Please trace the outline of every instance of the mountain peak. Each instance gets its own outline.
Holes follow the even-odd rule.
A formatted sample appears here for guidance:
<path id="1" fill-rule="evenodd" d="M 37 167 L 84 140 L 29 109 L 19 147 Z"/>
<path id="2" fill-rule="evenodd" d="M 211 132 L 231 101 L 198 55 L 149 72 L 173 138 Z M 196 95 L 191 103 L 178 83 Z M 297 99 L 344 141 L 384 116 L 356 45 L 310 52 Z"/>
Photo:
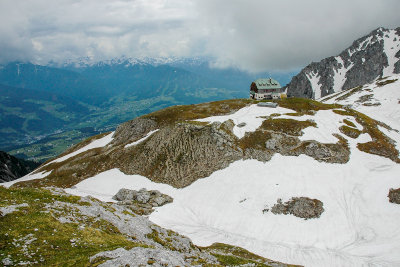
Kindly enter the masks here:
<path id="1" fill-rule="evenodd" d="M 333 93 L 359 86 L 373 81 L 378 78 L 400 73 L 400 28 L 394 29 L 386 29 L 382 27 L 376 29 L 369 34 L 354 41 L 352 45 L 336 56 L 326 58 L 318 62 L 314 62 L 305 67 L 299 74 L 295 76 L 287 86 L 288 94 L 295 96 L 312 98 L 317 99 Z"/>

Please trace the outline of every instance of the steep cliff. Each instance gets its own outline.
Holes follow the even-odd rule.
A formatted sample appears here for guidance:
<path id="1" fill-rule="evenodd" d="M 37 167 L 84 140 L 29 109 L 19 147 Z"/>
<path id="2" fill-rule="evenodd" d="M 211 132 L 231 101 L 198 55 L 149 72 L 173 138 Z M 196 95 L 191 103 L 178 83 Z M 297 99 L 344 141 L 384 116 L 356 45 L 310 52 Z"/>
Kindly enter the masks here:
<path id="1" fill-rule="evenodd" d="M 286 87 L 289 95 L 299 97 L 304 97 L 317 99 L 333 93 L 352 88 L 369 83 L 378 78 L 400 73 L 400 28 L 391 30 L 382 28 L 378 28 L 367 35 L 353 42 L 353 44 L 337 56 L 329 57 L 318 62 L 313 62 L 303 69 L 299 74 L 292 78 L 292 80 Z"/>

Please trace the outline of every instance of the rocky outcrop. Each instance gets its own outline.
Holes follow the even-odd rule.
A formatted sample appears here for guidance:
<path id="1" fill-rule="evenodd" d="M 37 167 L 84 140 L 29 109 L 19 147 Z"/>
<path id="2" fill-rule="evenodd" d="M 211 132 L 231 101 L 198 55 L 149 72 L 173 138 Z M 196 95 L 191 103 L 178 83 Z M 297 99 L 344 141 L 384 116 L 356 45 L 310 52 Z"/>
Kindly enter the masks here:
<path id="1" fill-rule="evenodd" d="M 131 156 L 121 158 L 119 166 L 123 172 L 130 174 L 140 174 L 151 178 L 155 181 L 169 184 L 175 187 L 180 188 L 189 185 L 201 177 L 207 177 L 216 171 L 227 167 L 229 164 L 242 158 L 242 152 L 234 146 L 235 139 L 231 132 L 229 132 L 229 128 L 233 128 L 232 122 L 227 122 L 223 124 L 219 123 L 214 123 L 210 125 L 200 125 L 189 123 L 179 123 L 173 126 L 168 126 L 161 129 L 144 142 L 134 147 L 128 152 Z"/>
<path id="2" fill-rule="evenodd" d="M 35 162 L 22 160 L 14 157 L 6 153 L 7 152 L 0 151 L 0 183 L 4 182 L 8 182 L 14 180 L 23 176 L 29 173 L 35 169 L 40 164 Z"/>
<path id="3" fill-rule="evenodd" d="M 272 132 L 270 138 L 265 142 L 265 146 L 267 150 L 284 155 L 291 156 L 298 156 L 304 154 L 309 156 L 319 161 L 334 163 L 345 163 L 349 160 L 350 152 L 346 143 L 339 142 L 335 144 L 326 144 L 320 143 L 316 141 L 301 141 L 298 137 L 294 136 L 290 136 L 285 134 Z"/>
<path id="4" fill-rule="evenodd" d="M 282 214 L 286 215 L 290 214 L 300 218 L 304 218 L 305 220 L 313 218 L 319 218 L 324 211 L 323 204 L 320 200 L 316 199 L 311 199 L 307 197 L 293 197 L 292 199 L 282 204 L 282 200 L 278 199 L 276 204 L 270 209 L 273 214 Z"/>
<path id="5" fill-rule="evenodd" d="M 184 266 L 188 264 L 188 263 L 184 258 L 185 255 L 176 251 L 165 250 L 159 249 L 137 247 L 129 250 L 123 248 L 119 248 L 113 251 L 101 252 L 90 258 L 90 263 L 94 264 L 95 263 L 104 259 L 108 259 L 106 262 L 99 265 L 101 267 L 128 266 L 133 266 L 130 264 L 134 263 L 134 266 Z"/>
<path id="6" fill-rule="evenodd" d="M 173 198 L 167 195 L 163 194 L 157 190 L 151 190 L 149 191 L 144 188 L 140 189 L 139 191 L 126 189 L 124 188 L 119 190 L 119 191 L 112 199 L 117 200 L 119 205 L 125 206 L 129 208 L 133 211 L 138 214 L 144 215 L 148 215 L 154 211 L 153 208 L 162 206 L 169 203 L 173 202 Z"/>
<path id="7" fill-rule="evenodd" d="M 118 126 L 115 132 L 113 142 L 115 144 L 128 143 L 136 141 L 142 138 L 149 132 L 156 129 L 157 123 L 151 119 L 139 117 L 132 120 L 124 123 Z"/>
<path id="8" fill-rule="evenodd" d="M 389 197 L 389 202 L 397 204 L 400 204 L 400 188 L 398 189 L 393 189 L 393 188 L 389 190 L 388 199 Z"/>
<path id="9" fill-rule="evenodd" d="M 400 43 L 400 28 L 393 30 L 381 28 L 375 30 L 368 35 L 356 40 L 352 45 L 337 56 L 324 59 L 319 62 L 313 62 L 302 70 L 299 74 L 292 78 L 292 81 L 286 86 L 288 95 L 297 97 L 316 98 L 323 97 L 329 94 L 352 88 L 372 82 L 377 78 L 386 75 L 385 68 L 393 69 L 393 73 L 400 73 L 400 52 L 399 47 L 394 44 Z M 385 46 L 393 45 L 388 49 L 394 49 L 398 50 L 393 59 L 390 55 L 386 54 Z"/>
<path id="10" fill-rule="evenodd" d="M 219 266 L 231 265 L 225 261 L 228 247 L 234 254 L 229 253 L 230 258 L 240 263 L 244 266 L 253 266 L 243 264 L 254 264 L 256 258 L 258 264 L 264 263 L 269 266 L 289 266 L 289 265 L 273 261 L 254 254 L 238 247 L 219 244 L 211 247 L 200 248 L 193 244 L 190 239 L 175 232 L 158 226 L 151 222 L 147 216 L 142 216 L 123 206 L 116 203 L 105 203 L 91 197 L 79 197 L 66 194 L 63 190 L 56 188 L 39 189 L 35 188 L 14 188 L 8 189 L 0 186 L 0 194 L 2 198 L 2 205 L 0 209 L 1 249 L 7 253 L 0 253 L 0 266 L 57 266 L 65 264 L 67 259 L 68 265 L 73 266 Z M 122 192 L 117 196 L 124 198 L 134 193 L 128 191 Z M 134 194 L 145 196 L 148 192 Z"/>

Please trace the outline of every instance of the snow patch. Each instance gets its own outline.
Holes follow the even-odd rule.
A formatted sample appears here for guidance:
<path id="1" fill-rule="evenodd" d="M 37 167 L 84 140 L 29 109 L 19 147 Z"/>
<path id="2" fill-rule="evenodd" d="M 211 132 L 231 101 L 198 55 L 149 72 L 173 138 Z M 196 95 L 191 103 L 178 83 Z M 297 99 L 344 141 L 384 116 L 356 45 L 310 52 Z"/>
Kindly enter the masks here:
<path id="1" fill-rule="evenodd" d="M 214 116 L 206 118 L 196 120 L 196 121 L 207 122 L 220 122 L 222 123 L 228 120 L 232 120 L 235 124 L 233 129 L 233 133 L 240 139 L 244 136 L 246 132 L 253 132 L 260 127 L 263 121 L 269 116 L 273 114 L 279 114 L 292 113 L 296 111 L 290 109 L 279 107 L 275 108 L 261 107 L 254 104 L 247 107 L 245 107 L 232 114 L 228 115 L 220 116 Z M 247 124 L 243 127 L 238 127 L 236 126 L 243 122 Z"/>
<path id="2" fill-rule="evenodd" d="M 334 58 L 336 59 L 336 60 L 341 67 L 338 67 L 338 69 L 334 69 L 334 75 L 333 80 L 334 78 L 334 84 L 333 88 L 334 92 L 340 92 L 342 89 L 347 79 L 346 75 L 349 70 L 354 66 L 354 63 L 351 63 L 346 69 L 343 59 L 339 56 Z"/>
<path id="3" fill-rule="evenodd" d="M 79 149 L 78 150 L 64 156 L 56 159 L 52 161 L 45 165 L 47 165 L 53 163 L 60 162 L 64 161 L 79 154 L 95 148 L 103 147 L 107 145 L 113 140 L 112 135 L 113 137 L 114 132 L 111 132 L 111 133 L 99 139 L 97 139 L 93 141 L 89 144 Z"/>
<path id="4" fill-rule="evenodd" d="M 118 169 L 111 169 L 95 176 L 84 180 L 71 188 L 64 190 L 68 193 L 84 197 L 89 195 L 97 198 L 100 200 L 107 202 L 116 202 L 111 198 L 122 188 L 137 190 L 144 188 L 148 190 L 157 190 L 173 197 L 177 189 L 165 184 L 151 182 L 148 178 L 138 175 L 126 175 Z"/>
<path id="5" fill-rule="evenodd" d="M 153 134 L 157 132 L 158 131 L 160 130 L 158 128 L 157 130 L 151 131 L 144 137 L 139 140 L 129 144 L 124 147 L 124 148 L 128 148 L 136 145 L 144 141 L 148 138 Z"/>
<path id="6" fill-rule="evenodd" d="M 396 59 L 395 55 L 400 49 L 400 41 L 398 35 L 397 35 L 395 30 L 390 30 L 387 36 L 385 36 L 384 41 L 384 52 L 387 56 L 388 61 L 388 65 L 383 71 L 383 77 L 393 75 L 396 62 L 400 59 Z"/>
<path id="7" fill-rule="evenodd" d="M 321 98 L 322 93 L 321 90 L 322 84 L 320 84 L 320 76 L 317 71 L 317 73 L 316 73 L 313 71 L 307 74 L 306 75 L 311 84 L 312 89 L 314 93 L 314 99 L 318 99 Z"/>
<path id="8" fill-rule="evenodd" d="M 51 170 L 50 172 L 41 171 L 43 172 L 36 172 L 38 173 L 33 172 L 26 175 L 20 178 L 9 182 L 1 183 L 0 186 L 4 186 L 4 187 L 8 188 L 14 184 L 20 182 L 32 180 L 41 179 L 51 174 Z"/>
<path id="9" fill-rule="evenodd" d="M 303 141 L 310 140 L 314 140 L 323 143 L 337 143 L 338 139 L 332 135 L 335 133 L 340 134 L 339 128 L 344 124 L 340 122 L 342 121 L 343 116 L 335 113 L 331 110 L 319 110 L 315 115 L 311 116 L 309 115 L 300 117 L 297 119 L 306 120 L 313 120 L 317 124 L 317 128 L 313 127 L 308 127 L 302 130 L 304 134 L 298 138 Z"/>
<path id="10" fill-rule="evenodd" d="M 361 50 L 366 49 L 366 47 L 370 44 L 371 44 L 372 39 L 373 37 L 371 36 L 367 38 L 362 42 L 361 42 L 357 48 L 352 51 L 349 48 L 348 53 L 351 58 L 352 56 L 352 55 Z"/>

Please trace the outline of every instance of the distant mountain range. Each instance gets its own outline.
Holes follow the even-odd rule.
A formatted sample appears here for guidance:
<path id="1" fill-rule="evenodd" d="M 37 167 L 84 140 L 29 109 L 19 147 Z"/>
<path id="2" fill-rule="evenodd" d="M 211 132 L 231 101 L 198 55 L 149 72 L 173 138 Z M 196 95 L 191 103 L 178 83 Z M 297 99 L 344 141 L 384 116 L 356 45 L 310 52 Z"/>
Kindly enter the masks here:
<path id="1" fill-rule="evenodd" d="M 317 99 L 333 93 L 363 85 L 371 82 L 380 77 L 384 77 L 400 73 L 400 28 L 390 30 L 382 28 L 378 28 L 367 35 L 353 42 L 353 44 L 337 56 L 328 57 L 318 62 L 314 62 L 305 67 L 300 73 L 293 78 L 286 88 L 289 95 L 300 97 L 304 97 Z"/>
<path id="2" fill-rule="evenodd" d="M 15 62 L 0 66 L 0 108 L 2 112 L 0 119 L 0 148 L 23 158 L 45 160 L 56 155 L 71 145 L 91 135 L 106 131 L 131 118 L 173 105 L 190 104 L 216 100 L 247 97 L 250 83 L 256 78 L 268 74 L 249 74 L 234 68 L 218 69 L 210 67 L 210 62 L 203 58 L 150 58 L 136 59 L 123 57 L 106 61 L 94 62 L 87 58 L 71 60 L 61 64 L 50 63 L 46 66 L 41 66 L 30 63 Z M 280 83 L 288 82 L 293 73 L 279 74 Z"/>

